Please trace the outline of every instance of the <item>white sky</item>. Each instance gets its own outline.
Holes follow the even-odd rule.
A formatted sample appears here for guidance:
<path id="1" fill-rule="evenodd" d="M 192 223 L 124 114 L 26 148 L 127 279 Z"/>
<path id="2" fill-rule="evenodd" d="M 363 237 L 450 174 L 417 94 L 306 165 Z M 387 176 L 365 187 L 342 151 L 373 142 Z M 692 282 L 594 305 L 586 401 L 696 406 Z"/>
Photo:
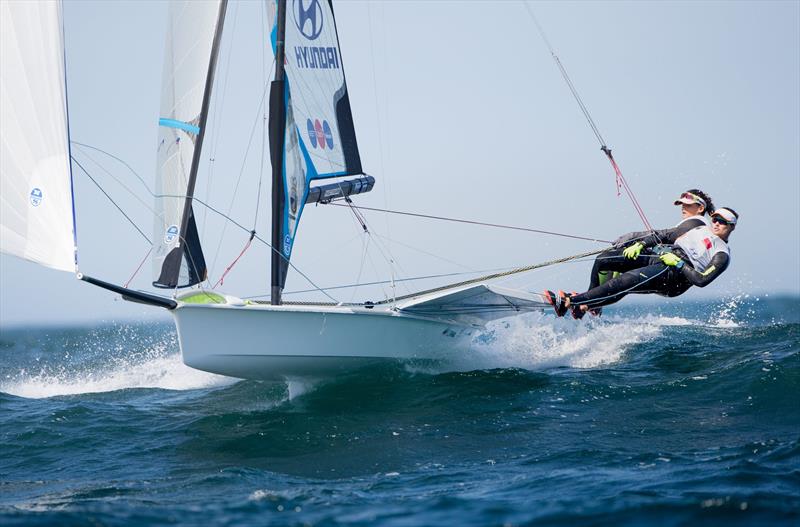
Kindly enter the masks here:
<path id="1" fill-rule="evenodd" d="M 363 167 L 379 181 L 371 194 L 355 198 L 359 204 L 608 238 L 642 227 L 630 203 L 615 193 L 613 173 L 523 6 L 518 2 L 340 2 L 334 5 Z M 734 206 L 742 221 L 731 239 L 733 262 L 726 274 L 704 291 L 693 289 L 682 298 L 753 293 L 800 293 L 800 2 L 534 2 L 532 6 L 649 217 L 656 227 L 672 226 L 680 217 L 672 202 L 681 191 L 694 186 L 708 191 L 718 206 Z M 163 2 L 68 2 L 64 5 L 72 138 L 121 156 L 149 183 L 153 177 L 167 4 Z M 304 213 L 292 261 L 321 286 L 356 282 L 390 277 L 390 271 L 377 245 L 394 255 L 396 277 L 512 267 L 591 250 L 596 244 L 539 235 L 367 214 L 371 230 L 370 257 L 360 266 L 365 237 L 344 208 L 309 207 Z M 272 63 L 271 51 L 263 46 L 262 11 L 259 2 L 230 3 L 210 130 L 203 158 L 216 160 L 202 167 L 197 194 L 249 226 L 253 222 L 262 140 L 257 102 Z M 159 310 L 116 300 L 114 295 L 19 259 L 3 256 L 0 260 L 0 324 L 119 319 L 134 316 L 166 316 Z M 75 172 L 80 268 L 86 274 L 117 283 L 126 282 L 149 248 L 77 168 Z M 221 290 L 242 296 L 267 292 L 269 276 L 267 250 L 254 246 L 233 270 Z M 229 227 L 217 254 L 222 224 L 199 211 L 213 283 L 244 246 L 247 235 Z M 564 265 L 522 277 L 506 285 L 536 290 L 544 288 L 585 289 L 589 262 Z M 152 221 L 146 209 L 79 150 L 73 153 L 150 235 Z M 119 165 L 91 152 L 90 156 L 147 201 L 138 181 Z M 375 288 L 331 293 L 342 301 L 382 298 Z M 152 279 L 147 263 L 131 286 L 145 289 Z M 257 231 L 269 240 L 268 210 L 260 211 Z M 293 272 L 286 291 L 309 287 Z M 267 160 L 263 203 L 269 203 L 269 168 Z M 246 149 L 254 122 L 259 123 L 248 154 Z"/>

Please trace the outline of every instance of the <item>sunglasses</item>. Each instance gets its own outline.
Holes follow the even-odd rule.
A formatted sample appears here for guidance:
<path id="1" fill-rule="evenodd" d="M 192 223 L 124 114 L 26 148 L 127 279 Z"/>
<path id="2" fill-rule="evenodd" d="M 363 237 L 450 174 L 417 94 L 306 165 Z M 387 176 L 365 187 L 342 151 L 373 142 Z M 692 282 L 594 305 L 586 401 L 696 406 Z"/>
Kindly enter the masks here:
<path id="1" fill-rule="evenodd" d="M 718 216 L 714 216 L 713 218 L 712 216 L 712 222 L 727 226 L 732 224 L 731 222 L 723 218 Z"/>
<path id="2" fill-rule="evenodd" d="M 680 199 L 687 199 L 692 201 L 696 204 L 700 204 L 704 206 L 706 205 L 705 200 L 704 200 L 700 197 L 694 194 L 687 192 L 685 192 L 680 195 Z"/>

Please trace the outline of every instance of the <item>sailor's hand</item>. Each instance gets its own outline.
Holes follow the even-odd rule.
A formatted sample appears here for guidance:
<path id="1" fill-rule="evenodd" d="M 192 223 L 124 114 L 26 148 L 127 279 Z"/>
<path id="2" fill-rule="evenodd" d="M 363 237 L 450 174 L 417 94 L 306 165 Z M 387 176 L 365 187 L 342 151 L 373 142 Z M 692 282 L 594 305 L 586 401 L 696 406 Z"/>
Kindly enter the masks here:
<path id="1" fill-rule="evenodd" d="M 673 253 L 669 252 L 668 253 L 662 254 L 659 258 L 665 265 L 669 266 L 673 266 L 679 269 L 683 267 L 684 261 Z"/>
<path id="2" fill-rule="evenodd" d="M 637 242 L 623 250 L 623 256 L 629 259 L 637 259 L 645 245 L 640 242 Z"/>

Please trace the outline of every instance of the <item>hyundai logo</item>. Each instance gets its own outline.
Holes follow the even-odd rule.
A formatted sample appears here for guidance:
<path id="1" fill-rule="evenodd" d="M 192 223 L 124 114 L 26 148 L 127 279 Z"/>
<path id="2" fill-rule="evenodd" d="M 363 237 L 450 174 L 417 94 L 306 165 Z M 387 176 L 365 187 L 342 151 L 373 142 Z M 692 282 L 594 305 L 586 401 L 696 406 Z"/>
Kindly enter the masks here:
<path id="1" fill-rule="evenodd" d="M 323 23 L 322 8 L 320 4 L 320 0 L 294 0 L 293 5 L 293 13 L 295 22 L 301 34 L 311 41 L 318 38 L 322 31 L 323 27 Z"/>

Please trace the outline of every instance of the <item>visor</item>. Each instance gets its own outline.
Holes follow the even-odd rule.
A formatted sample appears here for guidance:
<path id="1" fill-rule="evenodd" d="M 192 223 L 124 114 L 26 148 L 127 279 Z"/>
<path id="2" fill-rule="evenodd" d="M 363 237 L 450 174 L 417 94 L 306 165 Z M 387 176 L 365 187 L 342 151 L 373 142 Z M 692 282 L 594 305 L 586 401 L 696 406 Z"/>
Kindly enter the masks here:
<path id="1" fill-rule="evenodd" d="M 738 219 L 733 212 L 726 208 L 718 208 L 711 215 L 712 221 L 721 219 L 720 223 L 732 225 L 736 225 Z"/>
<path id="2" fill-rule="evenodd" d="M 689 205 L 694 204 L 698 204 L 702 205 L 707 208 L 707 205 L 704 199 L 690 192 L 683 192 L 680 196 L 674 203 L 674 205 L 686 204 Z"/>

